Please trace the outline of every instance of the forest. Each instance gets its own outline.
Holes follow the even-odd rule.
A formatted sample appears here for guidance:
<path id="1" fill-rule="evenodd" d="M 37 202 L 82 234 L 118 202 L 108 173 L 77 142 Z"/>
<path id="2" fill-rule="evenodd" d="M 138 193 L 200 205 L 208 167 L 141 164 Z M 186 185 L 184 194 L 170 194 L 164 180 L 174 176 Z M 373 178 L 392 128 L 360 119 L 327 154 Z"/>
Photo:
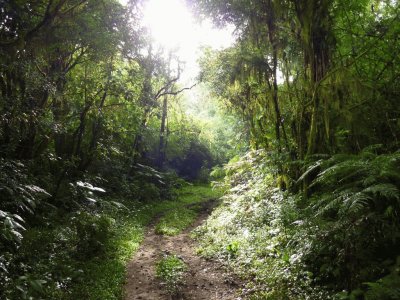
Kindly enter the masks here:
<path id="1" fill-rule="evenodd" d="M 184 82 L 185 63 L 176 50 L 167 50 L 155 43 L 148 28 L 142 23 L 145 0 L 0 0 L 0 299 L 220 299 L 283 300 L 288 299 L 397 300 L 400 295 L 400 3 L 392 0 L 180 0 L 196 21 L 210 20 L 216 28 L 234 27 L 234 40 L 230 46 L 218 49 L 204 45 L 197 59 L 200 71 L 191 83 Z M 156 250 L 149 263 L 158 285 L 148 286 L 164 294 L 141 296 L 132 287 L 147 280 L 136 273 L 149 250 L 149 228 L 154 228 L 154 239 L 170 241 L 172 249 Z M 211 269 L 217 265 L 230 275 L 223 280 L 210 276 L 209 296 L 194 293 L 194 286 L 205 288 L 191 264 L 195 260 Z M 187 244 L 193 244 L 193 254 L 179 254 L 179 236 Z"/>

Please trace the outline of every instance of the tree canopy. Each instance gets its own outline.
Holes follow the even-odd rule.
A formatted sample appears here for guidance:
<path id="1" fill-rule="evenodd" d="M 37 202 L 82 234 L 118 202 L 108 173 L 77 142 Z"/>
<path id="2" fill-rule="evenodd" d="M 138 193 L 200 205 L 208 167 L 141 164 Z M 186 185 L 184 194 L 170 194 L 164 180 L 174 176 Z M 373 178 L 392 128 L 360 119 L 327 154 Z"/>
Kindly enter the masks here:
<path id="1" fill-rule="evenodd" d="M 400 137 L 400 42 L 399 2 L 391 0 L 252 0 L 186 0 L 198 19 L 210 19 L 218 26 L 235 26 L 235 43 L 224 49 L 203 48 L 199 63 L 201 70 L 196 82 L 185 86 L 181 80 L 184 64 L 176 52 L 158 47 L 141 21 L 144 1 L 130 0 L 125 6 L 116 0 L 0 0 L 0 299 L 64 299 L 85 297 L 79 270 L 88 275 L 94 267 L 84 261 L 105 254 L 114 228 L 126 226 L 127 219 L 154 202 L 174 198 L 177 189 L 187 181 L 207 183 L 212 180 L 224 190 L 226 203 L 210 218 L 210 226 L 204 229 L 203 250 L 211 255 L 219 255 L 256 279 L 260 299 L 337 299 L 399 299 L 400 197 L 399 141 Z M 227 225 L 223 219 L 228 215 L 236 222 Z M 37 252 L 29 256 L 30 246 Z M 42 241 L 49 249 L 42 249 Z"/>

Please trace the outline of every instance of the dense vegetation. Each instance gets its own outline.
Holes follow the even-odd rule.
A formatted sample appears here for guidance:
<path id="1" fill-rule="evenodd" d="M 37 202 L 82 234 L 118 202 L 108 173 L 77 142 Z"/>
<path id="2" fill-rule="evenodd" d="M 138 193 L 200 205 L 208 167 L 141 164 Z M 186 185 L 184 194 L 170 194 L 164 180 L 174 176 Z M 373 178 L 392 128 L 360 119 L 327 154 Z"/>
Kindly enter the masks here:
<path id="1" fill-rule="evenodd" d="M 242 115 L 250 134 L 251 151 L 233 160 L 222 169 L 216 169 L 213 174 L 219 176 L 225 173 L 225 179 L 218 184 L 225 188 L 224 204 L 213 215 L 201 230 L 202 251 L 206 256 L 220 257 L 246 278 L 255 281 L 247 287 L 251 299 L 398 299 L 400 295 L 400 225 L 399 220 L 400 206 L 399 101 L 399 5 L 397 1 L 346 1 L 304 0 L 219 1 L 201 0 L 194 4 L 200 14 L 213 17 L 218 24 L 234 23 L 238 39 L 234 46 L 222 51 L 207 50 L 201 61 L 203 68 L 202 77 L 216 97 L 230 109 Z"/>
<path id="2" fill-rule="evenodd" d="M 206 100 L 196 107 L 181 97 L 188 88 L 178 83 L 182 71 L 178 57 L 154 46 L 146 31 L 140 24 L 140 3 L 133 1 L 124 7 L 117 0 L 41 0 L 37 1 L 0 1 L 0 276 L 0 299 L 117 299 L 121 297 L 121 285 L 124 280 L 124 264 L 139 243 L 144 225 L 159 212 L 172 204 L 161 204 L 160 200 L 176 199 L 176 188 L 185 184 L 181 178 L 193 181 L 206 181 L 212 165 L 224 162 L 233 149 L 227 142 L 234 133 L 229 128 L 236 120 L 232 117 L 217 129 L 212 127 L 213 120 L 220 120 L 218 107 Z M 195 217 L 189 213 L 187 223 Z M 200 111 L 204 118 L 196 117 Z"/>
<path id="3" fill-rule="evenodd" d="M 254 0 L 188 0 L 198 16 L 211 18 L 219 25 L 233 24 L 236 28 L 236 43 L 225 50 L 204 49 L 197 105 L 186 100 L 183 93 L 192 87 L 179 85 L 182 66 L 175 53 L 156 48 L 141 24 L 141 1 L 131 1 L 125 7 L 116 0 L 68 0 L 0 1 L 0 299 L 120 299 L 124 273 L 124 264 L 140 242 L 144 227 L 157 213 L 166 212 L 157 230 L 167 235 L 178 232 L 193 220 L 195 212 L 181 205 L 197 201 L 187 196 L 179 199 L 179 189 L 190 181 L 208 182 L 210 170 L 216 184 L 225 191 L 222 204 L 200 230 L 201 254 L 219 258 L 252 283 L 247 286 L 248 297 L 255 299 L 400 299 L 400 158 L 399 149 L 400 127 L 400 41 L 399 3 L 391 0 Z"/>

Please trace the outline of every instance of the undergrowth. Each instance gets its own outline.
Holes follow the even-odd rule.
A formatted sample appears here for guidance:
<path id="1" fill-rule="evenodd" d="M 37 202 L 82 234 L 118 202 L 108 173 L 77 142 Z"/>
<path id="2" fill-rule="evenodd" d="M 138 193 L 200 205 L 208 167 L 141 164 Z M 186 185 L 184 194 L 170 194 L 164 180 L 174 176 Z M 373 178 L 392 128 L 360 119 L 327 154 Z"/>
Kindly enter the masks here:
<path id="1" fill-rule="evenodd" d="M 156 275 L 162 282 L 165 286 L 166 289 L 169 294 L 177 294 L 184 283 L 184 276 L 187 269 L 187 265 L 180 258 L 175 255 L 167 255 L 157 262 L 156 267 Z"/>
<path id="2" fill-rule="evenodd" d="M 246 288 L 249 299 L 398 299 L 399 259 L 400 226 L 398 217 L 400 212 L 400 158 L 399 153 L 387 154 L 377 154 L 372 147 L 357 155 L 337 156 L 309 163 L 307 170 L 296 184 L 301 184 L 303 179 L 310 182 L 307 196 L 302 193 L 295 194 L 279 189 L 275 170 L 268 154 L 262 151 L 254 151 L 225 167 L 226 176 L 224 181 L 217 184 L 225 189 L 222 205 L 216 209 L 205 225 L 197 230 L 197 235 L 201 244 L 199 251 L 202 255 L 216 258 L 229 265 L 239 274 L 250 282 Z"/>
<path id="3" fill-rule="evenodd" d="M 122 299 L 126 263 L 137 249 L 142 241 L 145 227 L 153 218 L 165 212 L 179 211 L 184 205 L 194 205 L 218 195 L 207 185 L 200 186 L 188 184 L 172 192 L 173 197 L 168 200 L 141 201 L 125 198 L 107 198 L 97 199 L 95 204 L 90 203 L 86 208 L 73 213 L 53 215 L 46 216 L 50 220 L 59 220 L 55 222 L 41 222 L 41 226 L 32 226 L 24 231 L 22 242 L 18 248 L 18 253 L 13 255 L 7 262 L 7 272 L 21 275 L 16 278 L 3 277 L 2 280 L 10 280 L 4 283 L 7 287 L 3 292 L 4 299 L 115 299 Z M 169 220 L 171 227 L 179 227 L 173 221 Z"/>

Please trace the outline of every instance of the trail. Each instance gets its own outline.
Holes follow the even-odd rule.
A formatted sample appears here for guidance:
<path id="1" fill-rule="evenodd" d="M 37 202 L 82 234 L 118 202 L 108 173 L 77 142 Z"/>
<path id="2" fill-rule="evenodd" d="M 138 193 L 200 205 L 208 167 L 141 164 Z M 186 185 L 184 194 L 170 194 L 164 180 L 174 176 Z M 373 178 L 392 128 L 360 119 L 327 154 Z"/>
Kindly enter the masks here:
<path id="1" fill-rule="evenodd" d="M 207 260 L 197 255 L 195 251 L 196 243 L 190 236 L 190 232 L 197 227 L 208 217 L 216 203 L 215 199 L 203 203 L 202 208 L 196 221 L 182 233 L 176 236 L 165 236 L 156 234 L 154 230 L 156 222 L 149 226 L 144 240 L 141 246 L 127 267 L 127 282 L 125 286 L 125 300 L 133 300 L 137 299 L 148 300 L 236 300 L 242 299 L 238 296 L 239 285 L 239 281 L 226 271 L 223 266 L 214 261 Z M 164 290 L 162 284 L 155 276 L 155 264 L 163 255 L 169 253 L 178 255 L 189 267 L 184 286 L 179 294 L 172 297 Z"/>

